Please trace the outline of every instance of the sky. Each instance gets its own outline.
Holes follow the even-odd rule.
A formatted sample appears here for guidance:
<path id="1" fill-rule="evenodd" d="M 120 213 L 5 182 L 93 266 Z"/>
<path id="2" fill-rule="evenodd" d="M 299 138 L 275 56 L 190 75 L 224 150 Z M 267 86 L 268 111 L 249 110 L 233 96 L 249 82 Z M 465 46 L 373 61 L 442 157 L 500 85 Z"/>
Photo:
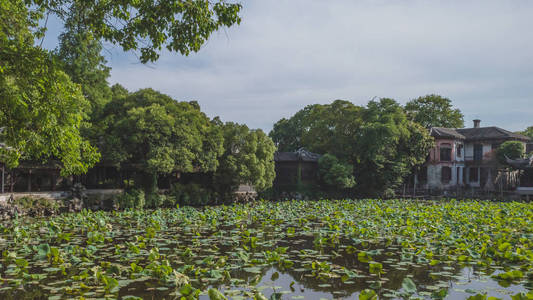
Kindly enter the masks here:
<path id="1" fill-rule="evenodd" d="M 182 101 L 197 100 L 209 117 L 220 116 L 222 120 L 244 123 L 251 127 L 270 131 L 274 123 L 283 117 L 288 118 L 308 104 L 329 103 L 336 99 L 348 100 L 359 105 L 364 105 L 373 98 L 390 97 L 403 104 L 411 99 L 428 94 L 438 94 L 452 100 L 453 105 L 464 113 L 466 127 L 472 127 L 472 119 L 480 118 L 483 126 L 497 126 L 514 131 L 522 130 L 533 124 L 533 1 L 472 1 L 348 0 L 344 1 L 302 0 L 243 0 L 242 24 L 215 33 L 199 52 L 185 57 L 175 53 L 164 52 L 156 63 L 141 64 L 134 52 L 125 53 L 118 46 L 106 45 L 104 53 L 112 70 L 110 84 L 119 83 L 131 91 L 151 87 Z M 56 33 L 60 31 L 59 25 L 53 23 L 44 43 L 50 49 L 57 45 Z"/>

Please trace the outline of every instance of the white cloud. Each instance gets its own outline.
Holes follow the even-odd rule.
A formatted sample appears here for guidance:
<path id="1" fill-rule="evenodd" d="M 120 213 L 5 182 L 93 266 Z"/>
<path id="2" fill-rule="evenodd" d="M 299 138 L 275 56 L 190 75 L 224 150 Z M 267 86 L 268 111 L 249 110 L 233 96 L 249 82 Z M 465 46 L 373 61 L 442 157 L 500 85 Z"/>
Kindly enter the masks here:
<path id="1" fill-rule="evenodd" d="M 519 130 L 533 124 L 533 118 L 527 119 L 533 112 L 533 35 L 529 32 L 533 25 L 533 2 L 521 1 L 365 1 L 347 1 L 289 0 L 279 1 L 249 0 L 244 2 L 243 23 L 239 26 L 216 33 L 199 53 L 186 57 L 173 53 L 164 53 L 158 62 L 149 66 L 139 64 L 135 56 L 115 50 L 110 57 L 110 64 L 113 68 L 111 81 L 120 83 L 132 90 L 150 86 L 181 100 L 198 100 L 204 110 L 211 116 L 220 115 L 223 120 L 240 122 L 268 130 L 276 120 L 291 115 L 308 104 L 329 102 L 340 98 L 363 104 L 373 97 L 392 97 L 403 103 L 409 99 L 429 93 L 437 93 L 450 98 L 465 113 L 468 125 L 472 116 L 481 118 L 485 125 L 493 124 L 513 130 Z"/>

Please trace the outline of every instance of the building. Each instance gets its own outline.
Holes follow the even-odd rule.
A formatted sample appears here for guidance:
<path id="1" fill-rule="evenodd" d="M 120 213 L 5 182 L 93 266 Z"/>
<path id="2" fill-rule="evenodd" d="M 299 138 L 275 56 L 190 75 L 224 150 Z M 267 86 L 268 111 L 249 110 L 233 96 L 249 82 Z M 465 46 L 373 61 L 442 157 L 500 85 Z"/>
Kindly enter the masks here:
<path id="1" fill-rule="evenodd" d="M 498 170 L 502 167 L 496 157 L 496 150 L 503 143 L 507 141 L 521 141 L 525 145 L 532 140 L 525 136 L 496 127 L 480 127 L 480 120 L 474 120 L 474 127 L 460 129 L 435 127 L 430 129 L 430 134 L 435 138 L 435 146 L 430 152 L 427 162 L 417 175 L 417 187 L 432 190 L 454 190 L 460 187 L 476 188 L 486 190 L 495 190 L 495 182 L 498 175 Z"/>
<path id="2" fill-rule="evenodd" d="M 276 177 L 274 183 L 274 187 L 280 189 L 295 189 L 299 186 L 309 184 L 313 185 L 317 183 L 318 179 L 318 161 L 321 155 L 313 153 L 302 148 L 294 152 L 276 152 L 274 156 Z"/>

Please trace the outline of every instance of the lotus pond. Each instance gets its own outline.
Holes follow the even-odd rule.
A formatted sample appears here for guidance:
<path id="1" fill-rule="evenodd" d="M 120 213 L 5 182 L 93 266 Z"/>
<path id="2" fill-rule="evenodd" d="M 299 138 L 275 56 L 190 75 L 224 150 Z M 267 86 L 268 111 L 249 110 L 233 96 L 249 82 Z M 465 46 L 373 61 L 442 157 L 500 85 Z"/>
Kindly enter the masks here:
<path id="1" fill-rule="evenodd" d="M 203 208 L 186 207 L 151 211 L 85 212 L 48 218 L 24 218 L 4 222 L 0 227 L 1 273 L 0 299 L 61 299 L 84 298 L 157 299 L 373 299 L 442 298 L 451 299 L 533 299 L 533 204 L 465 201 L 444 201 L 440 202 L 385 200 L 260 202 Z"/>

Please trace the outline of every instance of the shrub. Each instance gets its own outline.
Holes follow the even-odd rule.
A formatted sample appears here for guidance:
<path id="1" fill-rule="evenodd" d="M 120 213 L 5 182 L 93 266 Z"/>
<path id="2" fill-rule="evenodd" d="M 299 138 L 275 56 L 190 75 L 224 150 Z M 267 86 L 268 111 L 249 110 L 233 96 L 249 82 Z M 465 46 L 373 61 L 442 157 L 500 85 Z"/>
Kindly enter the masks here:
<path id="1" fill-rule="evenodd" d="M 145 195 L 143 190 L 137 189 L 130 189 L 132 190 L 125 191 L 121 194 L 115 196 L 114 201 L 115 205 L 120 209 L 125 209 L 129 208 L 134 209 L 143 209 L 145 205 Z"/>
<path id="2" fill-rule="evenodd" d="M 524 154 L 525 150 L 523 143 L 518 141 L 507 141 L 502 144 L 498 149 L 496 154 L 498 159 L 501 163 L 506 163 L 506 157 L 513 159 L 521 158 Z"/>
<path id="3" fill-rule="evenodd" d="M 213 202 L 214 198 L 214 193 L 211 191 L 198 184 L 190 183 L 192 184 L 187 184 L 175 183 L 170 187 L 169 195 L 173 201 L 172 206 L 175 206 L 176 204 L 185 205 L 193 205 L 191 206 L 205 205 Z"/>
<path id="4" fill-rule="evenodd" d="M 324 154 L 319 160 L 319 171 L 322 181 L 329 187 L 337 189 L 342 189 L 351 188 L 355 186 L 355 180 L 353 174 L 353 166 L 345 163 L 340 162 L 334 155 L 328 154 Z"/>
<path id="5" fill-rule="evenodd" d="M 34 197 L 26 196 L 20 198 L 14 199 L 12 204 L 18 207 L 27 213 L 28 215 L 36 217 L 37 216 L 42 216 L 51 215 L 59 213 L 60 207 L 59 202 L 53 199 L 38 197 L 40 198 Z"/>
<path id="6" fill-rule="evenodd" d="M 156 192 L 153 192 L 147 195 L 146 196 L 146 207 L 151 208 L 158 208 L 163 206 L 163 205 L 166 201 L 166 196 L 164 195 L 162 195 Z"/>

